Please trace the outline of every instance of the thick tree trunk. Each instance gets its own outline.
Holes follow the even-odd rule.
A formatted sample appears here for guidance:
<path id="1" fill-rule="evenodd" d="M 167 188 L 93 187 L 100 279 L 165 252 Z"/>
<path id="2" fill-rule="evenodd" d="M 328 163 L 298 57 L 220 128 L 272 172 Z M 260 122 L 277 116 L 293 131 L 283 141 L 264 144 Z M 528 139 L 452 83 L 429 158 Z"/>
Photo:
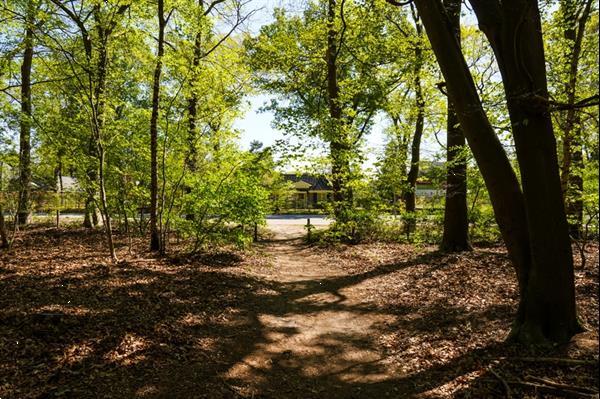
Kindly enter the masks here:
<path id="1" fill-rule="evenodd" d="M 514 172 L 483 110 L 470 74 L 457 42 L 453 36 L 445 11 L 438 0 L 415 0 L 447 84 L 450 98 L 455 107 L 463 130 L 486 182 L 497 220 L 512 260 L 517 270 L 521 298 L 512 337 L 526 343 L 565 342 L 580 329 L 575 313 L 574 284 L 571 252 L 561 193 L 554 137 L 548 111 L 544 61 L 539 14 L 535 1 L 504 1 L 501 6 L 497 3 L 471 1 L 477 14 L 480 26 L 484 29 L 494 48 L 502 73 L 524 187 L 522 195 Z"/>
<path id="2" fill-rule="evenodd" d="M 469 229 L 467 195 L 467 168 L 465 152 L 465 138 L 459 124 L 458 118 L 455 113 L 452 104 L 448 100 L 447 135 L 447 165 L 446 188 L 444 219 L 444 226 L 442 242 L 440 247 L 443 251 L 452 252 L 468 251 L 472 249 L 469 239 Z"/>
<path id="3" fill-rule="evenodd" d="M 99 222 L 98 217 L 96 204 L 94 199 L 94 195 L 90 193 L 87 197 L 85 201 L 84 218 L 83 226 L 90 229 L 94 227 L 98 226 Z"/>
<path id="4" fill-rule="evenodd" d="M 31 1 L 29 1 L 26 19 L 25 37 L 23 42 L 24 48 L 23 59 L 21 67 L 21 103 L 20 130 L 19 173 L 19 196 L 17 216 L 17 222 L 22 225 L 28 223 L 30 215 L 31 172 L 31 121 L 32 113 L 31 90 L 31 75 L 33 56 L 33 22 L 35 10 Z"/>
<path id="5" fill-rule="evenodd" d="M 328 0 L 328 10 L 327 21 L 328 25 L 326 58 L 327 64 L 327 88 L 329 111 L 331 122 L 329 127 L 330 143 L 330 154 L 332 165 L 332 186 L 333 192 L 334 214 L 337 222 L 342 222 L 347 221 L 349 208 L 352 200 L 352 193 L 348 185 L 350 170 L 350 155 L 345 131 L 342 119 L 342 111 L 339 96 L 339 90 L 337 72 L 337 33 L 335 27 L 335 18 L 336 0 Z"/>
<path id="6" fill-rule="evenodd" d="M 91 229 L 93 226 L 91 218 L 91 214 L 90 209 L 93 204 L 93 203 L 88 196 L 85 201 L 84 208 L 84 217 L 83 226 L 86 228 Z"/>
<path id="7" fill-rule="evenodd" d="M 525 342 L 566 342 L 576 333 L 581 331 L 576 315 L 573 261 L 560 181 L 555 137 L 550 117 L 541 22 L 537 2 L 533 0 L 508 0 L 490 5 L 480 0 L 471 0 L 480 25 L 491 44 L 500 68 L 511 121 L 523 188 L 532 260 L 525 296 L 520 299 L 524 304 L 513 332 L 514 337 Z"/>
<path id="8" fill-rule="evenodd" d="M 454 106 L 461 126 L 486 184 L 494 210 L 495 216 L 512 262 L 516 269 L 521 297 L 524 298 L 531 265 L 530 248 L 523 196 L 516 176 L 508 158 L 484 111 L 474 83 L 442 4 L 439 0 L 414 0 L 447 85 L 449 98 Z M 524 303 L 520 303 L 518 313 L 521 313 Z"/>
<path id="9" fill-rule="evenodd" d="M 563 18 L 564 36 L 568 43 L 568 48 L 566 57 L 569 61 L 568 81 L 566 89 L 567 95 L 567 103 L 570 107 L 566 112 L 563 135 L 561 184 L 565 201 L 565 206 L 568 218 L 570 235 L 574 238 L 579 238 L 583 219 L 583 202 L 582 198 L 583 190 L 583 159 L 581 137 L 582 130 L 580 124 L 581 120 L 580 113 L 573 107 L 576 101 L 578 70 L 586 24 L 589 19 L 591 11 L 592 0 L 587 0 L 583 3 L 583 8 L 579 17 L 578 2 L 574 1 L 562 1 L 560 6 Z"/>
<path id="10" fill-rule="evenodd" d="M 160 250 L 160 234 L 158 224 L 158 133 L 158 122 L 160 94 L 160 83 L 162 68 L 162 60 L 164 53 L 164 33 L 166 21 L 164 15 L 164 0 L 158 0 L 158 13 L 159 31 L 157 57 L 153 80 L 152 111 L 150 129 L 151 159 L 151 163 L 150 228 L 150 251 L 156 251 Z"/>
<path id="11" fill-rule="evenodd" d="M 465 154 L 466 141 L 452 103 L 448 98 L 447 105 L 447 170 L 443 236 L 441 246 L 442 251 L 453 252 L 467 251 L 472 249 L 469 240 L 468 228 L 467 183 L 467 162 Z M 455 36 L 458 43 L 460 43 L 460 22 L 461 0 L 445 0 L 444 5 Z"/>
<path id="12" fill-rule="evenodd" d="M 345 144 L 338 141 L 332 141 L 330 144 L 330 151 L 332 178 L 332 185 L 334 208 L 334 215 L 337 222 L 346 222 L 349 216 L 350 206 L 352 199 L 352 191 L 348 186 L 349 175 L 350 171 L 349 160 L 349 153 Z"/>

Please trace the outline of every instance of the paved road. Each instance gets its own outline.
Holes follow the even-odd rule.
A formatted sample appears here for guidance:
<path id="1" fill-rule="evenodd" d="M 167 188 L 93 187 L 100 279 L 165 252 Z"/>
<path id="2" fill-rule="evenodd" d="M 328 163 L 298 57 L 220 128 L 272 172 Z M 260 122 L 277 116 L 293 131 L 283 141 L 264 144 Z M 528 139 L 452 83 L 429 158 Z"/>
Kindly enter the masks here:
<path id="1" fill-rule="evenodd" d="M 323 215 L 267 215 L 267 229 L 278 239 L 286 239 L 297 238 L 305 236 L 307 233 L 306 224 L 309 217 L 311 225 L 318 229 L 326 228 L 332 221 L 332 220 Z"/>
<path id="2" fill-rule="evenodd" d="M 312 225 L 319 226 L 325 226 L 330 224 L 333 220 L 326 218 L 328 217 L 324 215 L 306 214 L 301 215 L 267 215 L 267 224 L 288 225 L 295 225 L 297 224 L 306 225 L 309 218 Z"/>
<path id="3" fill-rule="evenodd" d="M 324 215 L 306 214 L 300 215 L 267 215 L 266 226 L 268 230 L 272 232 L 275 237 L 282 238 L 297 238 L 305 236 L 307 231 L 306 229 L 307 221 L 310 218 L 311 225 L 318 229 L 324 229 L 333 222 Z M 70 213 L 66 214 L 61 214 L 61 220 L 74 220 L 83 219 L 83 214 Z M 35 217 L 54 217 L 54 214 L 36 213 Z"/>
<path id="4" fill-rule="evenodd" d="M 311 224 L 319 226 L 329 225 L 332 221 L 324 215 L 308 214 L 304 214 L 300 215 L 266 215 L 267 223 L 278 224 L 288 224 L 295 225 L 297 224 L 306 225 L 308 217 L 310 218 Z M 61 213 L 61 218 L 65 217 L 68 218 L 83 218 L 83 214 L 75 213 Z M 38 217 L 55 217 L 55 213 L 45 213 L 39 212 L 32 215 Z M 145 214 L 144 217 L 149 217 L 149 214 Z"/>

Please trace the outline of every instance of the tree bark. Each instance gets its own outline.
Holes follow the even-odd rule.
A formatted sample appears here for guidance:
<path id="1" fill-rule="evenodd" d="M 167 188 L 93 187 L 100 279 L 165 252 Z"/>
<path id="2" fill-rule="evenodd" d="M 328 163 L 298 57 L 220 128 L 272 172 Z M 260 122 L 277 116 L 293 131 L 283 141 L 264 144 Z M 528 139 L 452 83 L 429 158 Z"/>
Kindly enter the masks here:
<path id="1" fill-rule="evenodd" d="M 538 342 L 566 342 L 581 329 L 576 313 L 574 277 L 572 252 L 560 180 L 555 138 L 550 115 L 541 22 L 537 0 L 507 0 L 489 5 L 487 1 L 471 0 L 480 24 L 494 51 L 501 72 L 521 174 L 532 257 L 532 267 L 525 297 L 523 313 L 519 314 L 513 335 L 521 341 Z"/>
<path id="2" fill-rule="evenodd" d="M 150 251 L 156 251 L 160 250 L 160 234 L 158 224 L 158 136 L 158 124 L 160 93 L 160 83 L 162 68 L 162 60 L 164 53 L 164 33 L 166 22 L 164 15 L 164 0 L 158 0 L 158 7 L 157 5 L 159 29 L 157 57 L 153 80 L 152 111 L 150 127 L 151 163 L 150 228 Z"/>
<path id="3" fill-rule="evenodd" d="M 577 10 L 577 1 L 562 1 L 560 5 L 563 17 L 564 31 L 564 36 L 568 43 L 568 52 L 566 57 L 569 61 L 568 82 L 566 86 L 568 108 L 566 112 L 562 147 L 561 184 L 565 201 L 565 205 L 569 226 L 570 235 L 576 239 L 580 237 L 583 215 L 583 179 L 582 172 L 584 168 L 581 136 L 582 130 L 580 126 L 581 120 L 580 114 L 573 106 L 576 102 L 578 70 L 586 24 L 591 12 L 592 0 L 587 0 L 583 5 L 582 10 Z"/>
<path id="4" fill-rule="evenodd" d="M 350 170 L 348 142 L 342 119 L 342 111 L 339 96 L 339 90 L 337 70 L 337 33 L 335 28 L 336 8 L 336 0 L 328 0 L 327 23 L 327 47 L 326 51 L 327 73 L 327 89 L 329 110 L 329 114 L 331 121 L 329 128 L 330 142 L 330 154 L 332 165 L 332 181 L 334 214 L 337 221 L 342 223 L 348 219 L 349 206 L 352 200 L 352 193 L 348 185 Z"/>
<path id="5" fill-rule="evenodd" d="M 447 104 L 447 170 L 443 236 L 441 246 L 442 250 L 448 252 L 456 252 L 473 250 L 469 241 L 469 228 L 467 198 L 467 162 L 465 154 L 466 142 L 457 116 L 452 103 L 448 97 Z M 461 0 L 444 0 L 444 6 L 455 37 L 460 46 L 460 28 Z"/>
<path id="6" fill-rule="evenodd" d="M 33 28 L 35 8 L 32 1 L 29 1 L 27 7 L 25 34 L 23 42 L 24 48 L 22 65 L 21 66 L 21 103 L 20 126 L 20 134 L 19 141 L 20 145 L 19 158 L 19 196 L 17 216 L 17 223 L 23 225 L 28 223 L 31 210 L 30 198 L 31 192 L 31 123 L 32 113 L 31 90 L 31 74 L 33 58 L 33 39 L 34 33 Z"/>
<path id="7" fill-rule="evenodd" d="M 129 8 L 131 4 L 120 4 L 109 20 L 101 8 L 105 3 L 95 3 L 89 16 L 93 16 L 96 36 L 91 35 L 85 24 L 86 21 L 59 0 L 50 0 L 53 4 L 64 12 L 77 26 L 80 32 L 87 64 L 87 77 L 88 81 L 84 88 L 89 91 L 89 103 L 91 114 L 90 158 L 97 158 L 98 163 L 97 168 L 90 168 L 87 173 L 92 182 L 98 177 L 100 200 L 100 209 L 104 224 L 104 228 L 110 254 L 113 261 L 117 261 L 113 239 L 111 217 L 108 203 L 105 183 L 106 167 L 106 151 L 103 134 L 105 122 L 105 97 L 108 63 L 108 41 L 117 23 L 117 18 L 123 15 Z M 88 225 L 97 217 L 94 212 L 90 215 L 94 202 L 94 193 L 91 188 L 86 201 L 86 217 L 83 225 Z M 97 55 L 93 56 L 95 47 Z"/>
<path id="8" fill-rule="evenodd" d="M 108 203 L 105 184 L 106 164 L 106 155 L 103 140 L 103 133 L 105 121 L 105 101 L 104 96 L 106 88 L 106 81 L 108 61 L 107 47 L 110 31 L 100 26 L 98 27 L 99 37 L 97 75 L 95 95 L 94 120 L 95 138 L 98 156 L 98 172 L 100 196 L 100 204 L 102 208 L 102 214 L 105 232 L 109 249 L 110 256 L 113 261 L 117 261 L 114 244 L 110 211 L 108 207 Z"/>
<path id="9" fill-rule="evenodd" d="M 0 248 L 10 248 L 10 241 L 7 234 L 3 208 L 2 203 L 3 198 L 0 198 Z M 0 194 L 3 194 L 3 178 L 4 164 L 0 160 Z"/>
<path id="10" fill-rule="evenodd" d="M 406 188 L 403 194 L 406 212 L 414 215 L 416 208 L 416 186 L 419 173 L 420 159 L 420 150 L 424 126 L 425 106 L 421 78 L 421 72 L 423 64 L 422 31 L 421 22 L 413 9 L 413 17 L 417 36 L 417 40 L 414 50 L 415 60 L 414 75 L 415 104 L 417 112 L 415 124 L 415 128 L 411 145 L 411 157 L 409 170 L 407 174 L 406 184 Z M 406 234 L 414 231 L 416 227 L 416 221 L 414 217 L 409 217 L 405 225 Z"/>
<path id="11" fill-rule="evenodd" d="M 192 60 L 192 67 L 191 92 L 188 99 L 188 147 L 189 152 L 186 165 L 191 172 L 195 172 L 197 168 L 197 155 L 196 144 L 198 136 L 197 116 L 198 96 L 196 89 L 196 83 L 199 73 L 200 62 L 203 54 L 202 47 L 202 23 L 204 16 L 204 0 L 198 0 L 198 5 L 200 13 L 198 30 L 197 31 L 194 40 L 194 48 Z"/>
<path id="12" fill-rule="evenodd" d="M 8 234 L 7 234 L 5 221 L 3 208 L 1 202 L 0 205 L 0 248 L 4 249 L 5 248 L 9 248 L 10 244 L 10 240 L 8 238 Z"/>
<path id="13" fill-rule="evenodd" d="M 508 160 L 483 110 L 470 74 L 443 8 L 438 0 L 415 0 L 448 87 L 448 92 L 457 112 L 461 125 L 485 180 L 501 231 L 517 273 L 520 289 L 520 302 L 511 337 L 527 343 L 565 342 L 580 329 L 575 313 L 574 284 L 571 251 L 562 199 L 555 145 L 548 109 L 544 59 L 539 14 L 535 1 L 504 1 L 501 7 L 499 3 L 472 1 L 480 25 L 492 43 L 502 74 L 524 188 L 523 195 Z"/>
<path id="14" fill-rule="evenodd" d="M 87 196 L 85 202 L 85 209 L 83 226 L 89 229 L 98 226 L 98 220 L 97 209 L 95 199 L 95 188 L 87 188 Z M 98 161 L 98 153 L 95 135 L 93 131 L 89 141 L 88 151 L 87 155 L 95 161 Z M 95 165 L 88 168 L 87 173 L 87 177 L 92 185 L 98 181 L 98 171 Z"/>
<path id="15" fill-rule="evenodd" d="M 483 177 L 490 196 L 496 219 L 518 278 L 520 296 L 524 299 L 531 266 L 530 247 L 523 195 L 516 176 L 508 158 L 484 111 L 473 80 L 450 23 L 440 0 L 414 0 L 447 85 L 449 98 L 454 106 L 461 126 Z M 521 313 L 525 302 L 520 302 L 517 313 Z"/>
<path id="16" fill-rule="evenodd" d="M 94 17 L 96 21 L 96 30 L 98 35 L 97 58 L 95 81 L 92 109 L 94 139 L 96 146 L 98 157 L 98 171 L 101 213 L 103 218 L 105 233 L 111 258 L 115 262 L 118 260 L 115 251 L 110 210 L 108 204 L 105 181 L 106 169 L 106 149 L 104 145 L 104 129 L 106 113 L 105 110 L 105 96 L 108 65 L 108 45 L 109 39 L 116 25 L 116 20 L 112 20 L 105 26 L 105 22 L 100 15 L 100 4 L 94 7 Z M 123 15 L 130 5 L 120 5 L 115 15 Z"/>
<path id="17" fill-rule="evenodd" d="M 60 156 L 55 169 L 56 190 L 58 198 L 57 198 L 56 221 L 56 227 L 59 228 L 60 226 L 60 213 L 64 204 L 63 203 L 63 189 L 62 162 Z"/>

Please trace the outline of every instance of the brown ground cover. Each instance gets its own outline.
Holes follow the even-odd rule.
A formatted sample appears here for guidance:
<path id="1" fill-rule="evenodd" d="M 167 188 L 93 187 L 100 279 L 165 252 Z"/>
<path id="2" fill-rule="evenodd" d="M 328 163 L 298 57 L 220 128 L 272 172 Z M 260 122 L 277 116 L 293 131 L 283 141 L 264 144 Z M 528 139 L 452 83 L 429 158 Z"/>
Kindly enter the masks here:
<path id="1" fill-rule="evenodd" d="M 0 398 L 365 398 L 452 397 L 469 398 L 508 397 L 507 386 L 512 397 L 593 397 L 598 381 L 598 246 L 590 248 L 587 269 L 575 271 L 580 315 L 590 329 L 568 345 L 552 348 L 527 349 L 504 343 L 516 304 L 516 281 L 502 247 L 480 248 L 469 254 L 442 255 L 432 247 L 373 244 L 327 248 L 310 247 L 297 240 L 262 243 L 252 252 L 221 251 L 194 257 L 155 257 L 145 251 L 145 241 L 135 241 L 132 253 L 127 252 L 125 237 L 118 237 L 120 265 L 109 264 L 101 233 L 78 229 L 60 230 L 38 227 L 20 233 L 13 250 L 0 256 Z M 557 359 L 586 359 L 575 363 Z"/>

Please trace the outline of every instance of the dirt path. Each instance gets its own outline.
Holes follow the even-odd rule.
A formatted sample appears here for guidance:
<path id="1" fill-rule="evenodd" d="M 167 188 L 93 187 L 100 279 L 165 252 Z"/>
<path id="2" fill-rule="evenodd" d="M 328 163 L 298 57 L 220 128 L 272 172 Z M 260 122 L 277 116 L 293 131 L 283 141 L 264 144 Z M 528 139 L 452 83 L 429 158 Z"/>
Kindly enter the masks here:
<path id="1" fill-rule="evenodd" d="M 440 254 L 432 248 L 418 248 L 414 245 L 375 243 L 329 248 L 309 247 L 294 239 L 263 243 L 259 254 L 224 251 L 209 252 L 197 257 L 156 257 L 146 251 L 146 237 L 134 238 L 135 246 L 144 250 L 127 254 L 127 237 L 116 235 L 122 265 L 109 266 L 101 230 L 37 228 L 20 232 L 17 250 L 0 253 L 0 398 L 44 398 L 261 399 L 440 398 L 506 398 L 505 388 L 490 367 L 508 380 L 522 380 L 528 375 L 543 377 L 567 385 L 598 387 L 598 263 L 575 271 L 579 313 L 591 330 L 577 339 L 576 345 L 558 346 L 543 351 L 504 344 L 516 309 L 518 285 L 503 248 L 480 248 L 468 254 Z M 586 366 L 517 360 L 534 357 L 596 360 Z M 535 389 L 513 387 L 513 397 L 535 397 Z M 598 253 L 598 246 L 592 247 L 590 257 Z"/>
<path id="2" fill-rule="evenodd" d="M 258 318 L 263 328 L 264 342 L 257 345 L 239 362 L 229 369 L 225 376 L 246 396 L 271 397 L 332 397 L 357 398 L 378 396 L 385 397 L 398 397 L 397 388 L 391 383 L 397 368 L 385 363 L 388 359 L 376 342 L 387 325 L 394 322 L 395 316 L 374 310 L 368 305 L 369 290 L 359 285 L 347 284 L 346 277 L 351 278 L 341 267 L 315 255 L 300 239 L 277 235 L 280 240 L 264 244 L 261 249 L 272 258 L 273 269 L 262 275 L 265 279 L 282 288 L 276 300 L 266 304 Z M 365 386 L 372 392 L 367 394 L 363 391 Z"/>

